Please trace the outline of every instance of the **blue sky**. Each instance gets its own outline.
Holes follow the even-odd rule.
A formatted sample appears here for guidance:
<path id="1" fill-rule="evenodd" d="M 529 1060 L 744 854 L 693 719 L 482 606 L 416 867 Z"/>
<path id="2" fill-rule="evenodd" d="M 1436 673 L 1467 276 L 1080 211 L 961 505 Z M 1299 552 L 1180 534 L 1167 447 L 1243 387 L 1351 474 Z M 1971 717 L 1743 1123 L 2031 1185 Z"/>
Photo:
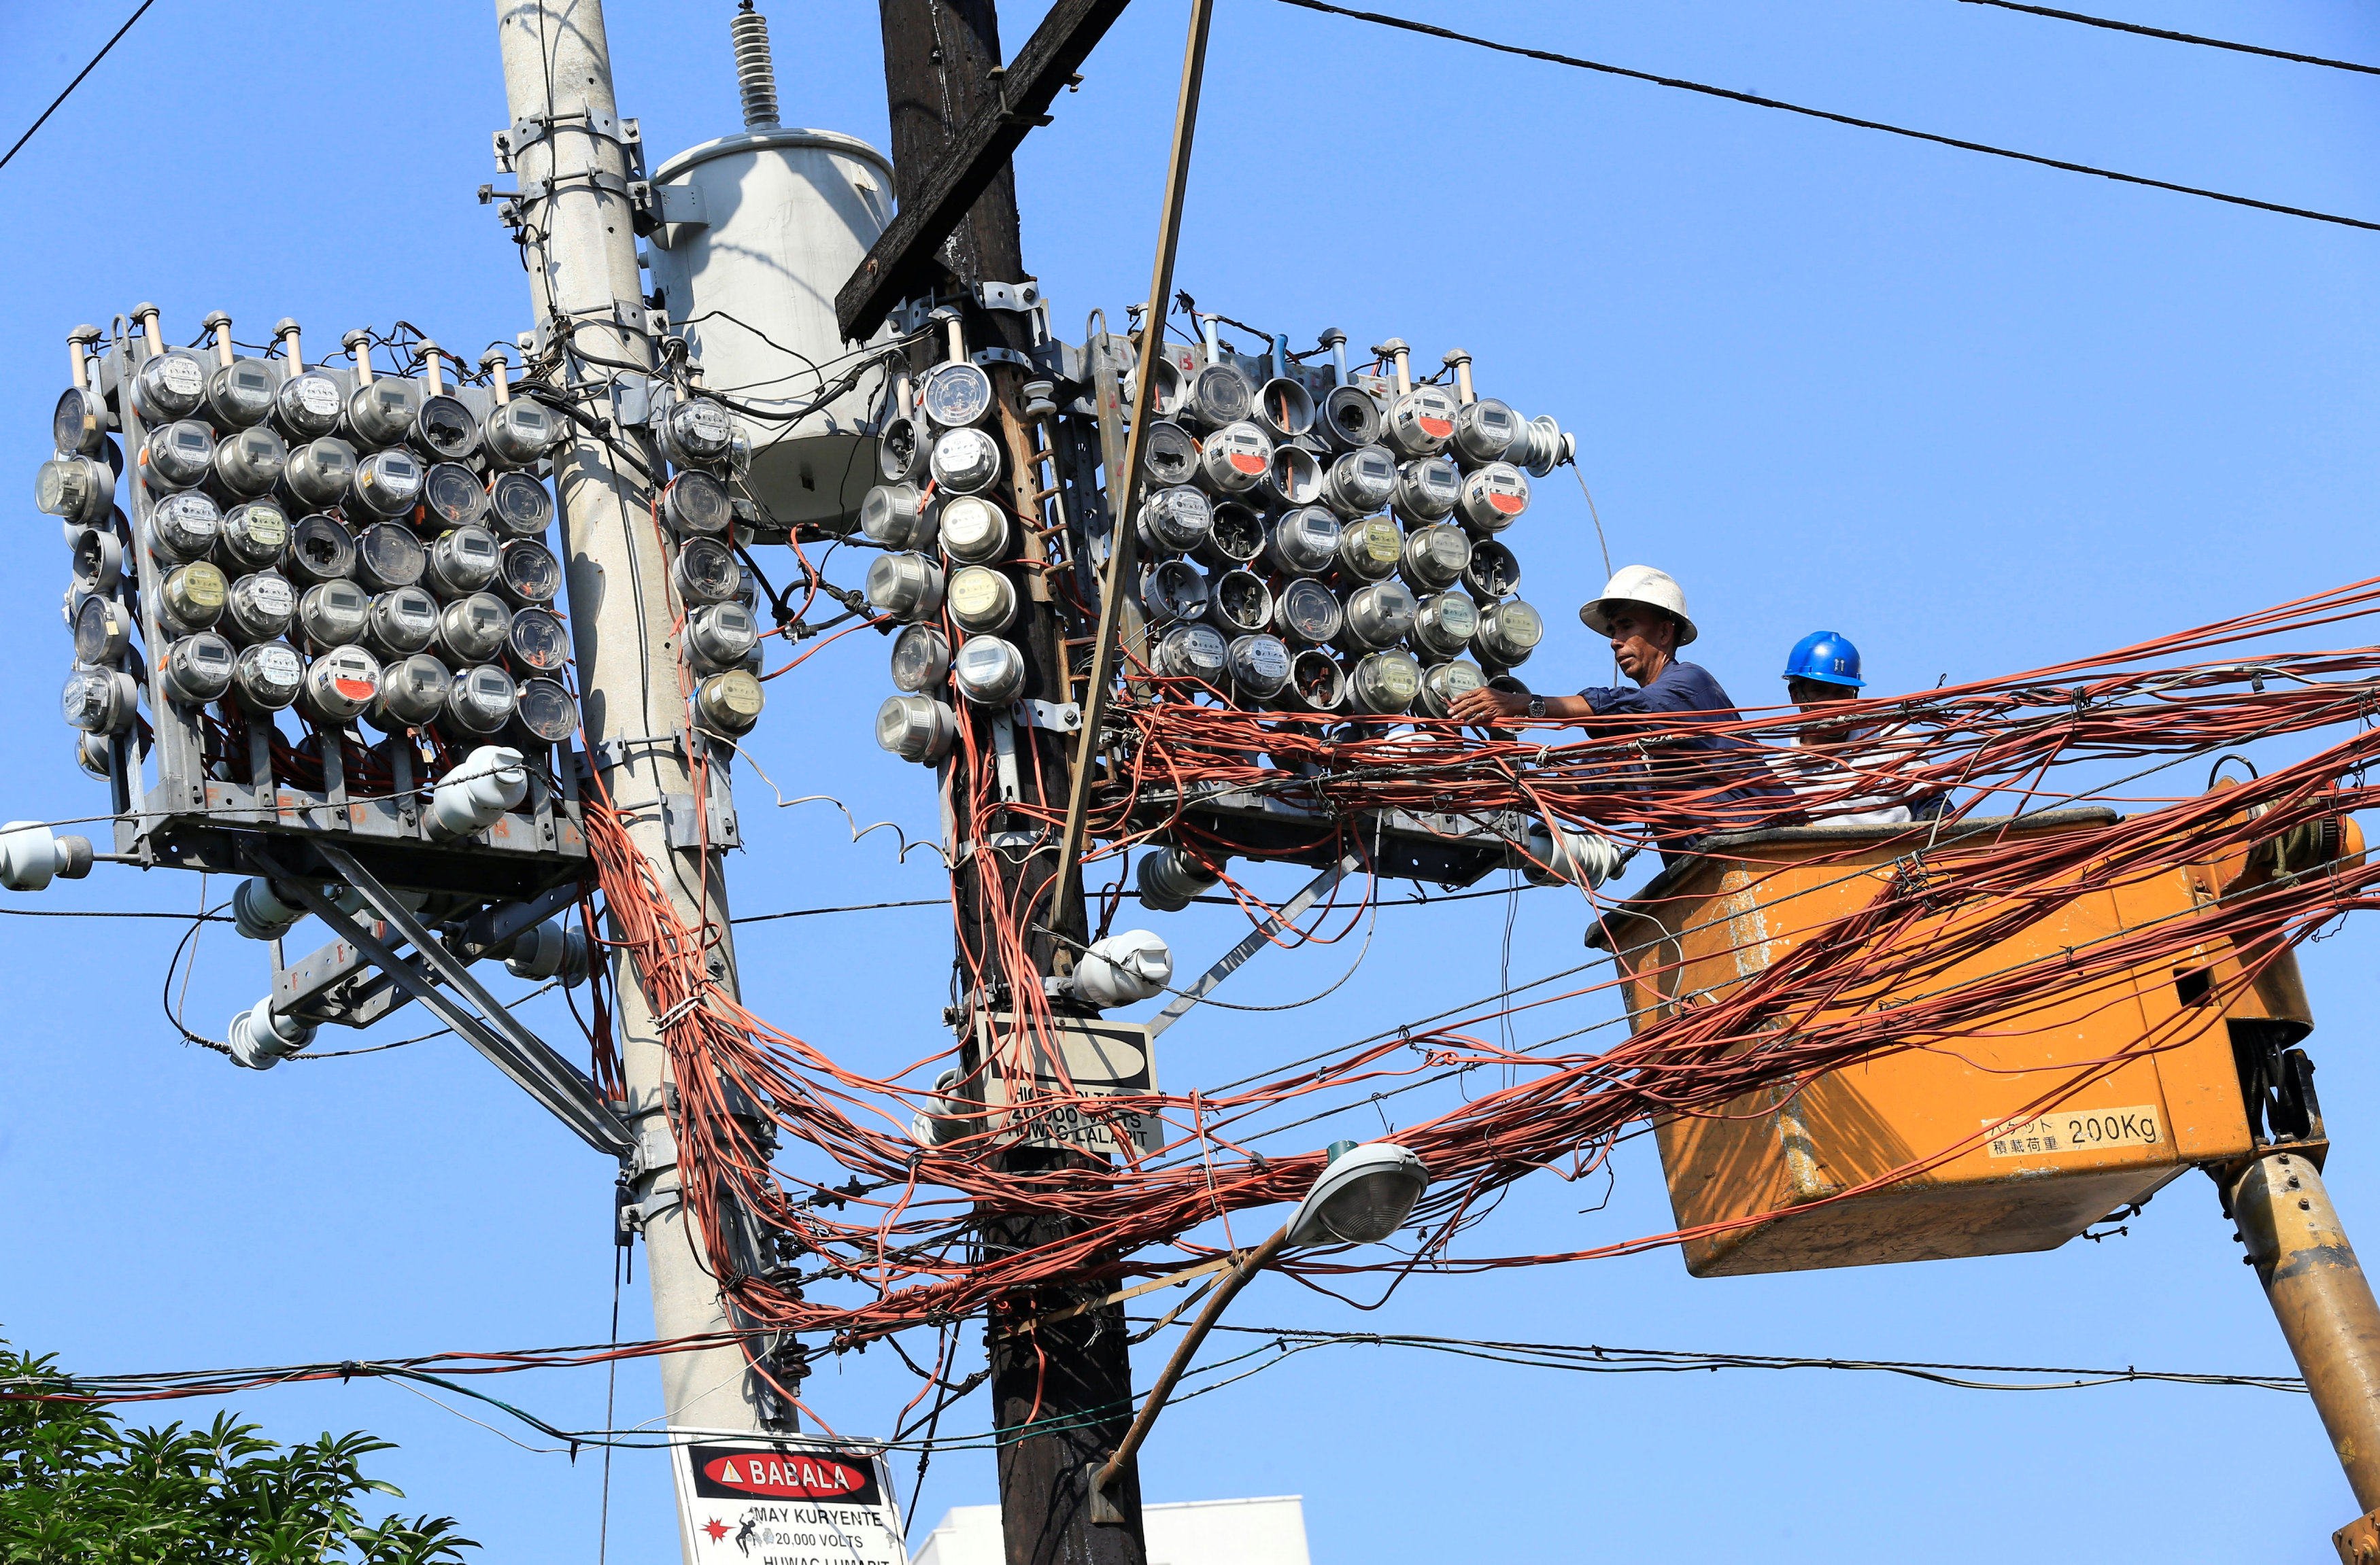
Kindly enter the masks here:
<path id="1" fill-rule="evenodd" d="M 1217 21 L 1178 280 L 1207 306 L 1288 331 L 1471 349 L 1482 390 L 1574 428 L 1616 560 L 1657 563 L 1683 580 L 1705 634 L 1695 652 L 1744 701 L 1772 698 L 1785 648 L 1811 628 L 1848 632 L 1884 692 L 2037 666 L 2370 575 L 2380 237 L 1967 155 L 1371 29 L 1259 0 L 1223 0 Z M 1821 1374 L 1589 1379 L 1351 1349 L 1314 1353 L 1167 1413 L 1144 1460 L 1152 1499 L 1302 1492 L 1317 1561 L 1466 1557 L 1998 1560 L 2021 1553 L 2232 1560 L 2271 1545 L 2313 1559 L 2354 1508 L 2307 1404 L 2260 1390 L 2142 1388 L 2016 1397 Z M 0 1123 L 0 1330 L 85 1371 L 153 1369 L 601 1341 L 611 1312 L 610 1171 L 453 1039 L 254 1075 L 175 1041 L 156 996 L 177 925 L 15 918 L 0 944 L 14 1109 Z M 154 298 L 176 341 L 219 307 L 249 335 L 292 313 L 317 345 L 401 315 L 456 346 L 511 336 L 527 320 L 527 289 L 493 213 L 473 202 L 504 109 L 489 6 L 219 5 L 162 0 L 0 178 L 18 224 L 0 366 L 0 453 L 30 480 L 71 327 Z M 2367 79 L 1939 1 L 1399 4 L 1409 14 L 1551 49 L 2288 203 L 2380 218 L 2380 88 Z M 1770 1353 L 2273 1372 L 2289 1359 L 2204 1180 L 2189 1175 L 2114 1240 L 2036 1256 L 1695 1282 L 1671 1254 L 1412 1284 L 1372 1315 L 1268 1279 L 1235 1305 L 1236 1321 Z M 1183 20 L 1180 0 L 1142 0 L 1018 161 L 1025 243 L 1063 334 L 1145 286 Z M 390 1385 L 254 1392 L 236 1404 L 283 1438 L 360 1425 L 402 1442 L 381 1470 L 507 1559 L 594 1558 L 601 1462 L 528 1451 Z M 866 1067 L 924 1053 L 941 1000 L 947 922 L 930 907 L 747 927 L 741 940 L 755 1009 Z M 1185 1022 L 1164 1039 L 1163 1078 L 1182 1089 L 1500 987 L 1505 904 L 1385 911 L 1360 978 L 1310 1009 Z M 65 563 L 54 526 L 26 506 L 0 542 L 0 811 L 67 818 L 103 807 L 55 715 Z M 852 637 L 776 685 L 753 751 L 781 786 L 932 831 L 928 785 L 869 742 L 883 649 Z M 621 101 L 659 156 L 736 127 L 723 1 L 619 4 L 611 18 Z M 741 912 L 938 895 L 940 877 L 814 804 L 779 813 L 747 778 Z M 2335 1190 L 2350 1225 L 2380 1232 L 2369 925 L 2308 953 Z M 874 7 L 834 0 L 774 15 L 785 119 L 885 140 Z M 1475 1244 L 1498 1252 L 1574 1249 L 1670 1226 L 1650 1146 L 1623 1147 L 1610 1200 L 1550 1180 L 1525 1183 Z M 1585 504 L 1560 474 L 1512 538 L 1552 631 L 1529 676 L 1554 689 L 1609 669 L 1568 611 L 1602 575 Z M 129 6 L 1 6 L 0 128 L 14 137 Z M 2359 5 L 2128 2 L 2130 19 L 2380 61 L 2380 19 Z M 844 1431 L 882 1432 L 914 1385 L 881 1351 L 820 1373 L 813 1400 Z M 674 1523 L 659 1460 L 634 1453 L 613 1469 L 613 1556 L 665 1559 Z M 262 952 L 209 926 L 186 995 L 192 1022 L 213 1033 L 265 985 Z M 201 892 L 189 876 L 108 870 L 18 906 L 189 911 Z M 1508 960 L 1517 980 L 1580 960 L 1577 903 L 1541 892 L 1519 899 Z M 562 1425 L 601 1423 L 603 1374 L 516 1376 L 492 1389 Z M 1340 976 L 1345 947 L 1260 961 L 1232 981 L 1242 1001 L 1293 1001 Z M 931 1466 L 917 1521 L 995 1497 L 987 1457 L 953 1451 Z M 1235 938 L 1219 909 L 1162 921 L 1185 964 Z M 617 1381 L 622 1425 L 658 1413 L 654 1374 L 633 1365 Z M 649 1329 L 640 1280 L 624 1292 L 623 1334 Z M 1013 49 L 1041 7 L 1007 15 Z M 945 1426 L 982 1428 L 980 1396 Z"/>

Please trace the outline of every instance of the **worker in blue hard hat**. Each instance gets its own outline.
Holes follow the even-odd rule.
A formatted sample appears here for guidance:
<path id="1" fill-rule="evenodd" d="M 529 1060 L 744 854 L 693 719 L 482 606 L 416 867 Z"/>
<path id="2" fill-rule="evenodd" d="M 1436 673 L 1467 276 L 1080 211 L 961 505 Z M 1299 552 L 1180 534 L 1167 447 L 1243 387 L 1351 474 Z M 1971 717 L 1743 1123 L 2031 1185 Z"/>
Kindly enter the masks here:
<path id="1" fill-rule="evenodd" d="M 1778 769 L 1797 795 L 1818 801 L 1813 809 L 1818 823 L 1829 825 L 1898 825 L 1938 813 L 1945 801 L 1937 795 L 1912 794 L 1880 770 L 1917 748 L 1903 724 L 1851 722 L 1848 714 L 1829 711 L 1859 699 L 1864 685 L 1859 649 L 1839 631 L 1825 630 L 1803 637 L 1789 652 L 1783 674 L 1789 697 L 1806 717 L 1839 715 L 1847 721 L 1806 723 L 1783 740 L 1776 757 Z M 1874 791 L 1846 795 L 1846 790 L 1873 780 Z"/>

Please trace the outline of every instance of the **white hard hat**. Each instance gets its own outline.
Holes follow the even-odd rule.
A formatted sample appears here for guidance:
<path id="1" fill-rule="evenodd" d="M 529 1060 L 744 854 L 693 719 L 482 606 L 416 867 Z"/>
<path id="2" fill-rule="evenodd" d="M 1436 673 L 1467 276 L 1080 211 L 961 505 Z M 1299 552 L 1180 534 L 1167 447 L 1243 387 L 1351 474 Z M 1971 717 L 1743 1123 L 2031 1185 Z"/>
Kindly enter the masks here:
<path id="1" fill-rule="evenodd" d="M 1619 601 L 1647 605 L 1670 614 L 1679 625 L 1678 647 L 1694 642 L 1699 632 L 1688 614 L 1684 594 L 1676 580 L 1666 572 L 1651 566 L 1633 564 L 1622 567 L 1613 575 L 1599 596 L 1580 607 L 1580 620 L 1599 634 L 1609 635 L 1609 624 L 1605 606 Z"/>

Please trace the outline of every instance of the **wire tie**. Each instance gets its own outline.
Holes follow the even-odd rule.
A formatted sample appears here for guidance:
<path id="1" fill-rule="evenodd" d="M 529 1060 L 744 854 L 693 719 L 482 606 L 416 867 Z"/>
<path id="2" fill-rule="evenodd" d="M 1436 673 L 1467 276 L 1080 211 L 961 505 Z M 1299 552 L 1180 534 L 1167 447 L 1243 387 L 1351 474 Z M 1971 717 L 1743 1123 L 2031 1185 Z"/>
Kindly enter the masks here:
<path id="1" fill-rule="evenodd" d="M 702 991 L 696 991 L 656 1020 L 657 1029 L 665 1032 L 700 1004 L 704 998 Z"/>

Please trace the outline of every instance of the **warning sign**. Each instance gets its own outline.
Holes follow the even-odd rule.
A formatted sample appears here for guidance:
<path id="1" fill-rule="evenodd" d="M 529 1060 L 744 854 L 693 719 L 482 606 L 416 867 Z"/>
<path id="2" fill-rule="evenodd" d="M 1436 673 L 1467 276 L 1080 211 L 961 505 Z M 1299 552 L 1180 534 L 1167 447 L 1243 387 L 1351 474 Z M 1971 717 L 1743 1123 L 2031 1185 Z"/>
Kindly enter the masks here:
<path id="1" fill-rule="evenodd" d="M 997 1013 L 978 1023 L 987 1108 L 1013 1110 L 992 1122 L 1017 1143 L 1110 1156 L 1148 1156 L 1163 1143 L 1162 1125 L 1155 1113 L 1105 1104 L 1098 1099 L 1150 1096 L 1156 1092 L 1152 1038 L 1146 1025 L 1075 1018 L 1050 1018 L 1047 1033 L 1021 1033 L 1012 1013 Z"/>
<path id="2" fill-rule="evenodd" d="M 869 1446 L 795 1437 L 673 1429 L 672 1457 L 687 1559 L 694 1565 L 908 1565 L 900 1522 L 881 1453 Z"/>

